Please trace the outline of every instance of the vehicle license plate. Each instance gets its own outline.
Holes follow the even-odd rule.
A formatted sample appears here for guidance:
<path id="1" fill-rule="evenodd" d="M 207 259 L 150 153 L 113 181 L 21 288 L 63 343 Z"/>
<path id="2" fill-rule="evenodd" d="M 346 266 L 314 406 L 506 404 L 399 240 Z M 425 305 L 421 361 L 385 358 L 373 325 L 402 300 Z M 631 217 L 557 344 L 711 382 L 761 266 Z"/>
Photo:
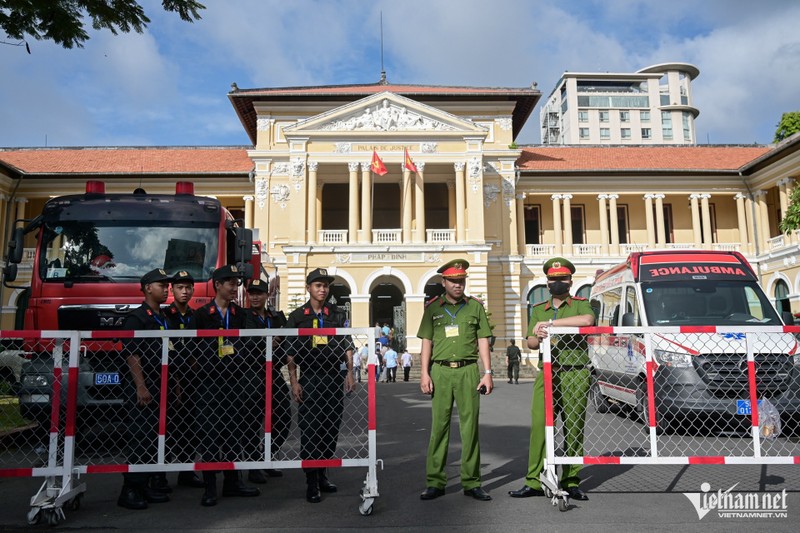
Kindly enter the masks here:
<path id="1" fill-rule="evenodd" d="M 95 373 L 95 377 L 94 382 L 95 385 L 115 385 L 120 384 L 120 378 L 119 373 L 115 372 L 108 372 L 104 373 Z"/>
<path id="2" fill-rule="evenodd" d="M 736 415 L 751 415 L 752 413 L 750 400 L 736 400 Z M 761 406 L 761 402 L 759 399 L 758 403 L 759 409 Z"/>

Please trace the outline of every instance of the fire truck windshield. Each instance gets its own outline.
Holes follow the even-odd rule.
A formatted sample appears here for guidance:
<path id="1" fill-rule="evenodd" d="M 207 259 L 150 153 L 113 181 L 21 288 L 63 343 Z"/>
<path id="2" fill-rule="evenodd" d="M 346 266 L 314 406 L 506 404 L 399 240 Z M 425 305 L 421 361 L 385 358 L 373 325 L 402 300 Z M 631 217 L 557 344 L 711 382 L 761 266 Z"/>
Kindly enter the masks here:
<path id="1" fill-rule="evenodd" d="M 156 227 L 150 222 L 125 221 L 123 225 L 98 221 L 64 221 L 57 224 L 45 224 L 42 229 L 40 248 L 39 276 L 45 282 L 62 282 L 69 281 L 83 283 L 112 282 L 137 282 L 144 273 L 156 268 L 162 268 L 171 274 L 179 270 L 187 270 L 198 281 L 207 281 L 216 266 L 218 247 L 218 227 L 210 225 L 205 226 L 164 223 Z"/>

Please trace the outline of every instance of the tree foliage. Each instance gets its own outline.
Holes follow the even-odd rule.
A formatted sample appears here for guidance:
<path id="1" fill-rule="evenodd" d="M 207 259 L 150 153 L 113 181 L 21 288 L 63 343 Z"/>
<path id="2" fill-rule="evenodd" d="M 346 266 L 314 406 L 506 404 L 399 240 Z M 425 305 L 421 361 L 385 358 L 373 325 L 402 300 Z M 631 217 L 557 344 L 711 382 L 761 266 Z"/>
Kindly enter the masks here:
<path id="1" fill-rule="evenodd" d="M 779 229 L 782 233 L 787 234 L 795 230 L 800 229 L 800 188 L 796 185 L 793 189 L 790 199 L 790 203 L 784 216 L 779 225 Z"/>
<path id="2" fill-rule="evenodd" d="M 782 117 L 775 133 L 774 142 L 779 142 L 797 132 L 800 131 L 800 111 L 783 113 Z"/>
<path id="3" fill-rule="evenodd" d="M 116 35 L 120 32 L 127 33 L 134 31 L 141 34 L 150 21 L 137 1 L 133 0 L 0 0 L 0 27 L 10 39 L 26 40 L 26 36 L 31 36 L 38 40 L 51 40 L 65 48 L 82 47 L 90 37 L 84 28 L 84 23 L 91 19 L 92 27 L 97 30 L 106 29 Z M 183 21 L 192 22 L 201 18 L 199 12 L 206 7 L 195 0 L 162 0 L 163 10 L 177 13 Z"/>

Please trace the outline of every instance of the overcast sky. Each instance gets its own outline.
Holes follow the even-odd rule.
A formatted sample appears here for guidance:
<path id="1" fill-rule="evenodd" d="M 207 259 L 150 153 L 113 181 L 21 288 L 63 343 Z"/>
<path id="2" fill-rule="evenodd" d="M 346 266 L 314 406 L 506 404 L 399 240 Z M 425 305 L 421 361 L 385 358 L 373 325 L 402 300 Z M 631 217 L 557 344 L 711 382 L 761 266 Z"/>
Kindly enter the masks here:
<path id="1" fill-rule="evenodd" d="M 674 61 L 696 64 L 701 73 L 693 83 L 694 105 L 701 110 L 696 125 L 698 142 L 717 144 L 770 144 L 782 112 L 800 110 L 800 2 L 793 0 L 588 0 L 555 2 L 534 0 L 335 0 L 203 0 L 202 20 L 191 25 L 160 9 L 160 0 L 140 1 L 152 21 L 144 34 L 113 34 L 88 28 L 91 38 L 82 49 L 66 50 L 49 42 L 30 40 L 31 56 L 22 47 L 0 46 L 0 147 L 155 145 L 246 145 L 250 143 L 226 95 L 233 81 L 241 88 L 370 83 L 380 78 L 380 15 L 383 11 L 385 71 L 392 83 L 525 87 L 536 81 L 545 101 L 564 71 L 632 72 L 653 64 Z M 522 144 L 539 143 L 538 106 L 517 141 Z"/>

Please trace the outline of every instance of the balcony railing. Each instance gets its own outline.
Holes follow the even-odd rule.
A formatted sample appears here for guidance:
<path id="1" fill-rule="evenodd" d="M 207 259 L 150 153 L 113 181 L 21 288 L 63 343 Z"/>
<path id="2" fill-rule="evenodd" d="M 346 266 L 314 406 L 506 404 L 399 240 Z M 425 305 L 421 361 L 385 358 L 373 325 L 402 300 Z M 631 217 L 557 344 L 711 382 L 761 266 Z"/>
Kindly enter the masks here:
<path id="1" fill-rule="evenodd" d="M 741 247 L 741 243 L 712 243 L 712 250 L 722 251 L 726 251 L 730 252 L 739 251 Z"/>
<path id="2" fill-rule="evenodd" d="M 627 255 L 631 253 L 644 251 L 647 247 L 647 244 L 639 243 L 624 243 L 620 245 L 620 250 L 622 255 Z"/>
<path id="3" fill-rule="evenodd" d="M 555 244 L 526 244 L 526 256 L 550 256 L 554 255 L 555 249 Z"/>
<path id="4" fill-rule="evenodd" d="M 426 229 L 426 243 L 451 243 L 455 242 L 455 230 L 451 229 Z"/>
<path id="5" fill-rule="evenodd" d="M 601 244 L 573 244 L 573 254 L 578 257 L 589 256 L 597 256 L 601 254 L 602 246 Z"/>
<path id="6" fill-rule="evenodd" d="M 318 242 L 324 244 L 346 244 L 348 241 L 348 230 L 320 230 L 318 233 Z"/>
<path id="7" fill-rule="evenodd" d="M 775 250 L 781 248 L 785 246 L 785 242 L 784 235 L 780 235 L 767 240 L 769 250 Z"/>
<path id="8" fill-rule="evenodd" d="M 372 229 L 372 244 L 386 244 L 401 243 L 402 229 Z"/>

